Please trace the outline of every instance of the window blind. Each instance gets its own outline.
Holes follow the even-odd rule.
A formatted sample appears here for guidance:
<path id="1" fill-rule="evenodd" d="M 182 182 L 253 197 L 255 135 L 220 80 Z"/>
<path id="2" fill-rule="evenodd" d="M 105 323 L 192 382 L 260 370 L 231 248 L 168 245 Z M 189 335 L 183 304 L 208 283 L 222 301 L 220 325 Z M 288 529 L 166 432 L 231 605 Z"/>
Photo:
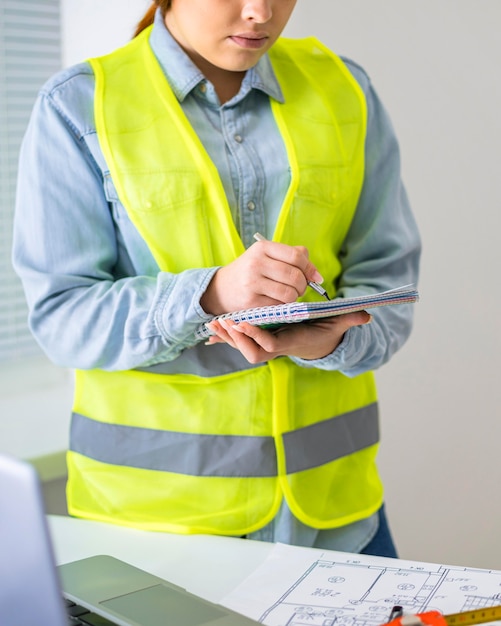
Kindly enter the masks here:
<path id="1" fill-rule="evenodd" d="M 0 0 L 0 364 L 35 355 L 40 355 L 40 351 L 30 333 L 27 324 L 27 309 L 20 281 L 15 274 L 11 264 L 12 230 L 19 149 L 38 90 L 48 77 L 61 68 L 60 0 Z"/>

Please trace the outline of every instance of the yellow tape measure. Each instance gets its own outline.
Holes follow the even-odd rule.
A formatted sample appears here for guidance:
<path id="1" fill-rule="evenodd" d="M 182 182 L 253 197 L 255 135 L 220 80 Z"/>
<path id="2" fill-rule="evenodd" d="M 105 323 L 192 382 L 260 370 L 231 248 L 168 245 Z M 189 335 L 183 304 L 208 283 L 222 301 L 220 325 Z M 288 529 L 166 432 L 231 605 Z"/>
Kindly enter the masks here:
<path id="1" fill-rule="evenodd" d="M 494 621 L 501 620 L 501 605 L 474 610 L 447 615 L 443 615 L 445 620 L 449 626 L 467 626 Z"/>
<path id="2" fill-rule="evenodd" d="M 445 615 L 436 610 L 414 614 L 403 614 L 403 607 L 399 606 L 393 607 L 391 614 L 386 626 L 468 626 L 501 620 L 501 605 L 467 611 L 453 614 Z"/>

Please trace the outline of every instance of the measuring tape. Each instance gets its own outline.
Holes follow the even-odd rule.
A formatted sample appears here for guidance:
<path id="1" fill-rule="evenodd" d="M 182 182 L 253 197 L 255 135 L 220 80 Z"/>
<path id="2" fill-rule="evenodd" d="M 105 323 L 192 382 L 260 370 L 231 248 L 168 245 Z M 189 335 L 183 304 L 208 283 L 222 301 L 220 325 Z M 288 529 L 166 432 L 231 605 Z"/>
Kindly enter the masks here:
<path id="1" fill-rule="evenodd" d="M 404 615 L 400 613 L 402 607 L 395 607 L 386 626 L 468 626 L 501 620 L 501 605 L 447 615 L 445 615 L 437 611 L 432 611 L 421 613 Z M 395 613 L 395 609 L 401 609 Z"/>
<path id="2" fill-rule="evenodd" d="M 457 613 L 444 616 L 448 625 L 451 626 L 466 626 L 488 622 L 492 621 L 501 620 L 501 605 L 481 609 Z"/>

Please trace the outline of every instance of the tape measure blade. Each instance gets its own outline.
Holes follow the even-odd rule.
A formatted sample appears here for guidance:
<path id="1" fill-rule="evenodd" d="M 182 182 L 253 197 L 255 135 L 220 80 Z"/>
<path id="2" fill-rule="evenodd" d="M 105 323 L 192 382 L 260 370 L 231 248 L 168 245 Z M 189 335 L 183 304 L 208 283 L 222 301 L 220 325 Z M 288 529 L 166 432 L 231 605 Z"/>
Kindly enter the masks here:
<path id="1" fill-rule="evenodd" d="M 445 620 L 449 626 L 468 626 L 501 620 L 501 605 L 497 606 L 491 607 L 447 615 L 443 615 Z"/>

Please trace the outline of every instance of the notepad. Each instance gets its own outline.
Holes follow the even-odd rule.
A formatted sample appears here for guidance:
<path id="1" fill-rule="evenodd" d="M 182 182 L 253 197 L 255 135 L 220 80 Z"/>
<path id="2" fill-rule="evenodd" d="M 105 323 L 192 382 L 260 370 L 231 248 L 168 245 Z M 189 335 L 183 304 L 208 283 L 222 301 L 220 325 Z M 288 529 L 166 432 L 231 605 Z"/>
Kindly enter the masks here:
<path id="1" fill-rule="evenodd" d="M 418 291 L 411 285 L 404 286 L 382 292 L 347 298 L 337 298 L 330 301 L 308 302 L 295 302 L 247 309 L 215 316 L 212 320 L 229 319 L 238 323 L 244 321 L 256 326 L 269 327 L 278 327 L 284 324 L 298 323 L 360 311 L 372 308 L 391 305 L 415 303 L 419 300 Z M 204 322 L 197 330 L 196 335 L 197 339 L 204 339 L 214 334 Z"/>

